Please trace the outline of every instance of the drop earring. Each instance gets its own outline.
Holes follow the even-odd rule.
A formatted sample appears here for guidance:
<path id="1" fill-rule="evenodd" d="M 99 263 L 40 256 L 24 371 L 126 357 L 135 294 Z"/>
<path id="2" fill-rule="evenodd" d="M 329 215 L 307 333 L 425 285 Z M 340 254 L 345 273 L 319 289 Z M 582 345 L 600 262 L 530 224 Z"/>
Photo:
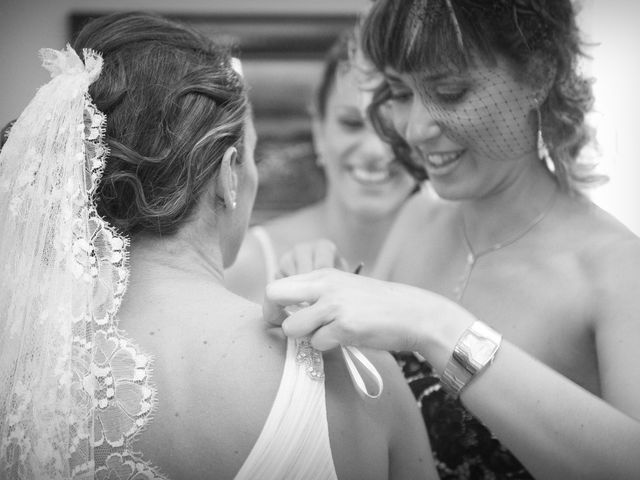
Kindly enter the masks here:
<path id="1" fill-rule="evenodd" d="M 537 146 L 538 158 L 545 163 L 547 167 L 551 172 L 555 172 L 555 166 L 553 162 L 547 145 L 544 139 L 542 129 L 542 117 L 540 108 L 537 99 L 536 101 L 537 125 Z"/>
<path id="2" fill-rule="evenodd" d="M 235 190 L 231 190 L 233 191 L 229 192 L 230 202 L 229 208 L 230 208 L 233 210 L 235 210 L 237 206 L 236 196 L 236 192 Z"/>

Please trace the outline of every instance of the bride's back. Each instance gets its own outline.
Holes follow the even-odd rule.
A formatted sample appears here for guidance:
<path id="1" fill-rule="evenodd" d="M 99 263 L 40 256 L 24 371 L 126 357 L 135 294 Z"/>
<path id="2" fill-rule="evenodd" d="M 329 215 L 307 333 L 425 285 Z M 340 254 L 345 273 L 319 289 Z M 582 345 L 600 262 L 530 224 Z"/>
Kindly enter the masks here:
<path id="1" fill-rule="evenodd" d="M 132 281 L 121 309 L 120 325 L 153 360 L 152 381 L 157 389 L 157 405 L 151 422 L 136 444 L 146 458 L 172 479 L 198 478 L 233 478 L 256 441 L 276 395 L 284 363 L 286 343 L 281 336 L 262 327 L 260 308 L 232 296 L 214 282 L 183 279 L 136 282 L 135 255 L 132 259 Z"/>
<path id="2" fill-rule="evenodd" d="M 233 478 L 249 455 L 261 432 L 275 399 L 283 372 L 287 342 L 278 329 L 268 328 L 263 321 L 260 307 L 230 293 L 215 283 L 173 275 L 173 279 L 139 280 L 134 250 L 132 257 L 132 279 L 120 313 L 120 325 L 153 360 L 152 382 L 157 388 L 156 405 L 151 421 L 135 443 L 144 458 L 173 480 L 188 478 Z M 386 398 L 370 406 L 358 397 L 341 360 L 334 355 L 325 355 L 327 413 L 332 454 L 339 478 L 387 479 L 393 399 Z"/>

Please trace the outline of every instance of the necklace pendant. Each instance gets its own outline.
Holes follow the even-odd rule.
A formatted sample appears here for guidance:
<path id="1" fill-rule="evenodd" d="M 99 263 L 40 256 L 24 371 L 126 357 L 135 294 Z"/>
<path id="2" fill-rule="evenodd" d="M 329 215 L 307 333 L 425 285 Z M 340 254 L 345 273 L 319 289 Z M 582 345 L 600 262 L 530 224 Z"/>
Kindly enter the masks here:
<path id="1" fill-rule="evenodd" d="M 467 262 L 469 265 L 473 265 L 475 262 L 476 258 L 473 253 L 469 252 L 467 256 Z"/>

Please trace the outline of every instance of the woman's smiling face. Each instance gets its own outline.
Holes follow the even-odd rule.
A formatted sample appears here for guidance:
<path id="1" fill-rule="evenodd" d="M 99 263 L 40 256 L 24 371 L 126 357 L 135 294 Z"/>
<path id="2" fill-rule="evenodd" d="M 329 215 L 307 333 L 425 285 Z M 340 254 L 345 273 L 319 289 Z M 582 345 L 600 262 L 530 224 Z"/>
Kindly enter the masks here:
<path id="1" fill-rule="evenodd" d="M 324 118 L 314 120 L 314 137 L 320 162 L 324 168 L 327 178 L 328 196 L 333 196 L 345 208 L 355 213 L 375 217 L 383 217 L 397 210 L 415 188 L 416 182 L 393 157 L 390 147 L 381 141 L 366 117 L 366 108 L 371 99 L 370 93 L 363 91 L 359 88 L 356 71 L 346 68 L 337 68 L 335 82 L 328 96 Z"/>
<path id="2" fill-rule="evenodd" d="M 465 72 L 421 73 L 400 73 L 388 68 L 385 74 L 391 94 L 391 119 L 396 130 L 405 139 L 427 171 L 434 188 L 442 197 L 452 199 L 474 198 L 498 189 L 530 161 L 537 160 L 535 129 L 535 115 L 536 97 L 533 87 L 516 79 L 504 61 L 499 60 L 495 66 L 480 63 Z"/>

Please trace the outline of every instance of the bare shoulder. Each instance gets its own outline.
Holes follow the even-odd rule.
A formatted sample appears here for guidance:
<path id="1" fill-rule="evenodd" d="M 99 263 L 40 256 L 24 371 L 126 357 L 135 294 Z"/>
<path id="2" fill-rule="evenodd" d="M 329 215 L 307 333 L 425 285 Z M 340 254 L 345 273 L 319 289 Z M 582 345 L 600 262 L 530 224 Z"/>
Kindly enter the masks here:
<path id="1" fill-rule="evenodd" d="M 613 216 L 589 201 L 576 202 L 569 207 L 576 211 L 572 216 L 575 220 L 570 224 L 570 228 L 565 230 L 572 232 L 573 242 L 573 248 L 581 254 L 588 267 L 593 269 L 593 273 L 606 274 L 612 270 L 621 272 L 633 268 L 637 273 L 640 266 L 640 238 Z"/>
<path id="2" fill-rule="evenodd" d="M 566 230 L 571 232 L 567 248 L 573 248 L 580 259 L 585 271 L 585 277 L 593 289 L 593 295 L 600 310 L 609 310 L 622 308 L 626 305 L 633 305 L 640 309 L 640 298 L 637 294 L 640 290 L 640 238 L 610 214 L 597 206 L 588 202 L 578 202 L 572 206 L 575 210 L 574 219 L 570 224 L 571 228 Z"/>
<path id="3" fill-rule="evenodd" d="M 230 479 L 248 455 L 263 426 L 277 392 L 285 359 L 286 341 L 278 331 L 269 328 L 262 320 L 261 307 L 211 284 L 193 282 L 172 296 L 166 289 L 160 289 L 138 315 L 125 315 L 123 328 L 154 358 L 154 369 L 151 379 L 157 392 L 158 406 L 154 413 L 154 420 L 147 425 L 136 446 L 145 453 L 146 458 L 173 478 L 206 478 L 212 470 Z"/>
<path id="4" fill-rule="evenodd" d="M 211 282 L 181 282 L 179 287 L 173 286 L 147 287 L 148 297 L 137 296 L 136 305 L 131 306 L 122 316 L 123 328 L 148 345 L 158 357 L 171 358 L 179 353 L 183 362 L 193 362 L 203 366 L 211 373 L 219 370 L 222 378 L 226 378 L 224 369 L 227 359 L 238 358 L 252 359 L 264 354 L 265 360 L 260 366 L 272 365 L 274 371 L 279 372 L 284 356 L 284 336 L 270 329 L 263 320 L 261 306 Z M 237 371 L 249 367 L 250 362 L 241 362 L 236 364 L 232 370 Z"/>
<path id="5" fill-rule="evenodd" d="M 229 291 L 227 296 L 217 298 L 210 296 L 201 307 L 201 317 L 215 315 L 215 321 L 209 323 L 209 328 L 215 333 L 228 332 L 229 336 L 223 336 L 219 339 L 221 342 L 225 340 L 232 342 L 234 350 L 238 350 L 238 355 L 244 350 L 254 357 L 256 353 L 263 353 L 276 359 L 279 365 L 284 357 L 284 347 L 286 340 L 280 329 L 273 328 L 264 322 L 261 306 Z"/>

